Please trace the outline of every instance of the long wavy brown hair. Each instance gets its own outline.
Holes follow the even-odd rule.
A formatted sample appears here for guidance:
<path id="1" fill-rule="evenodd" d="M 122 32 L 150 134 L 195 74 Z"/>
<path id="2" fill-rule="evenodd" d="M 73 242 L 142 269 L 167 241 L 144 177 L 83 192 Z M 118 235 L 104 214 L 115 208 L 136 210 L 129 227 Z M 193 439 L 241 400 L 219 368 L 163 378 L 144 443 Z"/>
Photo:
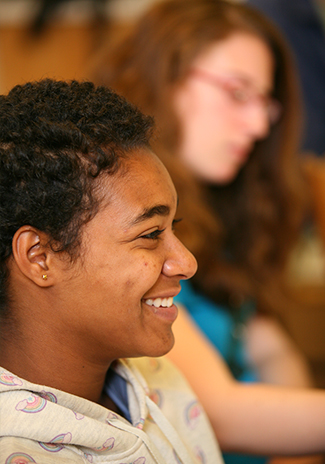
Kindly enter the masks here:
<path id="1" fill-rule="evenodd" d="M 246 5 L 220 0 L 166 0 L 152 6 L 146 13 L 119 35 L 113 34 L 103 50 L 93 62 L 91 76 L 96 82 L 110 86 L 136 104 L 146 113 L 154 115 L 157 123 L 157 134 L 153 148 L 170 170 L 180 198 L 179 215 L 184 219 L 176 233 L 198 258 L 199 270 L 193 280 L 194 285 L 217 302 L 228 302 L 244 295 L 253 297 L 265 307 L 272 284 L 280 276 L 301 227 L 305 192 L 297 154 L 300 129 L 300 97 L 290 52 L 276 28 L 257 11 Z M 173 92 L 188 76 L 194 59 L 210 45 L 223 40 L 238 32 L 249 33 L 262 39 L 269 47 L 274 57 L 275 67 L 273 96 L 281 103 L 283 110 L 280 121 L 272 126 L 268 137 L 256 143 L 247 163 L 239 173 L 235 180 L 227 185 L 203 186 L 180 162 L 177 156 L 180 137 L 179 125 L 173 107 Z"/>

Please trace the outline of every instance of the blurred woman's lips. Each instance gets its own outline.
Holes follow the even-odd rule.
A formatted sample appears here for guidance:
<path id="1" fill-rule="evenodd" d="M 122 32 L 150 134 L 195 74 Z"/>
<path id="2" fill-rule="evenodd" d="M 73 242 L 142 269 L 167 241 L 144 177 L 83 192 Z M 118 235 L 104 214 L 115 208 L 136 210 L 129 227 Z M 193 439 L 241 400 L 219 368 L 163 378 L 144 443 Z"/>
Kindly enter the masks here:
<path id="1" fill-rule="evenodd" d="M 251 149 L 251 147 L 244 146 L 240 145 L 231 145 L 230 147 L 230 151 L 233 157 L 237 160 L 241 162 L 245 162 L 249 156 Z"/>

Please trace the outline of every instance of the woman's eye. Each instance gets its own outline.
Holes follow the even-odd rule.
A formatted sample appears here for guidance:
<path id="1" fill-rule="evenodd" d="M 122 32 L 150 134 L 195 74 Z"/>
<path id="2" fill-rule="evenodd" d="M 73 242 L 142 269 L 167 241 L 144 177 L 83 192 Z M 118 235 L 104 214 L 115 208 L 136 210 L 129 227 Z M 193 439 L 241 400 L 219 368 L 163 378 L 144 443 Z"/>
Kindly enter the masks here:
<path id="1" fill-rule="evenodd" d="M 156 229 L 153 231 L 147 234 L 142 235 L 138 238 L 145 239 L 153 240 L 157 240 L 161 237 L 159 236 L 167 229 L 163 228 L 165 229 Z M 183 219 L 174 219 L 172 223 L 172 227 L 173 231 L 175 229 L 175 225 Z"/>
<path id="2" fill-rule="evenodd" d="M 151 233 L 140 236 L 140 238 L 155 240 L 157 240 L 162 233 L 163 233 L 165 229 L 157 229 L 152 232 Z"/>
<path id="3" fill-rule="evenodd" d="M 231 90 L 231 95 L 233 99 L 234 100 L 241 103 L 246 103 L 249 99 L 249 95 L 247 90 L 246 89 L 234 88 L 232 89 Z"/>

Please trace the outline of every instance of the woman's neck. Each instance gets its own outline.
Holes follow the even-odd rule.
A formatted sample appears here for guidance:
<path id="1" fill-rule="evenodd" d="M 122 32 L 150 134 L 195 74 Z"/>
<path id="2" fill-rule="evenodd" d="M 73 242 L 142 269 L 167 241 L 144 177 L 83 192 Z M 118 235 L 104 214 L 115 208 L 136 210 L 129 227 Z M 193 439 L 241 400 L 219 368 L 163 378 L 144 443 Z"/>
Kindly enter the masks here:
<path id="1" fill-rule="evenodd" d="M 33 337 L 29 337 L 18 332 L 15 337 L 6 337 L 0 339 L 0 365 L 4 368 L 18 376 L 30 382 L 54 388 L 89 400 L 100 404 L 102 401 L 102 393 L 106 375 L 111 362 L 103 363 L 93 362 L 88 358 L 77 355 L 74 350 L 69 350 L 69 346 L 63 345 L 58 339 L 58 343 L 51 343 L 51 336 L 38 336 L 36 332 Z"/>

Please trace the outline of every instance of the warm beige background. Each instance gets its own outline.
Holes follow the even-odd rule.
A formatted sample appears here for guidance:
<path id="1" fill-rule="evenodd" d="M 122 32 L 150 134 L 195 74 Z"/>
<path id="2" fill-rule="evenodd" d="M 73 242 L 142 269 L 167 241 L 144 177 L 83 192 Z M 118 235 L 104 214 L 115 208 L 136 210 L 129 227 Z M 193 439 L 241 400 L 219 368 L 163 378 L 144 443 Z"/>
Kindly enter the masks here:
<path id="1" fill-rule="evenodd" d="M 51 77 L 68 79 L 85 77 L 85 67 L 89 59 L 99 46 L 105 32 L 92 22 L 93 15 L 92 2 L 83 0 L 68 2 L 66 7 L 58 9 L 54 18 L 47 26 L 44 32 L 38 39 L 30 34 L 30 26 L 37 10 L 37 2 L 30 0 L 0 0 L 0 92 L 5 94 L 13 85 L 44 77 Z M 107 18 L 118 19 L 129 19 L 140 13 L 147 5 L 156 0 L 111 0 L 106 10 Z"/>

